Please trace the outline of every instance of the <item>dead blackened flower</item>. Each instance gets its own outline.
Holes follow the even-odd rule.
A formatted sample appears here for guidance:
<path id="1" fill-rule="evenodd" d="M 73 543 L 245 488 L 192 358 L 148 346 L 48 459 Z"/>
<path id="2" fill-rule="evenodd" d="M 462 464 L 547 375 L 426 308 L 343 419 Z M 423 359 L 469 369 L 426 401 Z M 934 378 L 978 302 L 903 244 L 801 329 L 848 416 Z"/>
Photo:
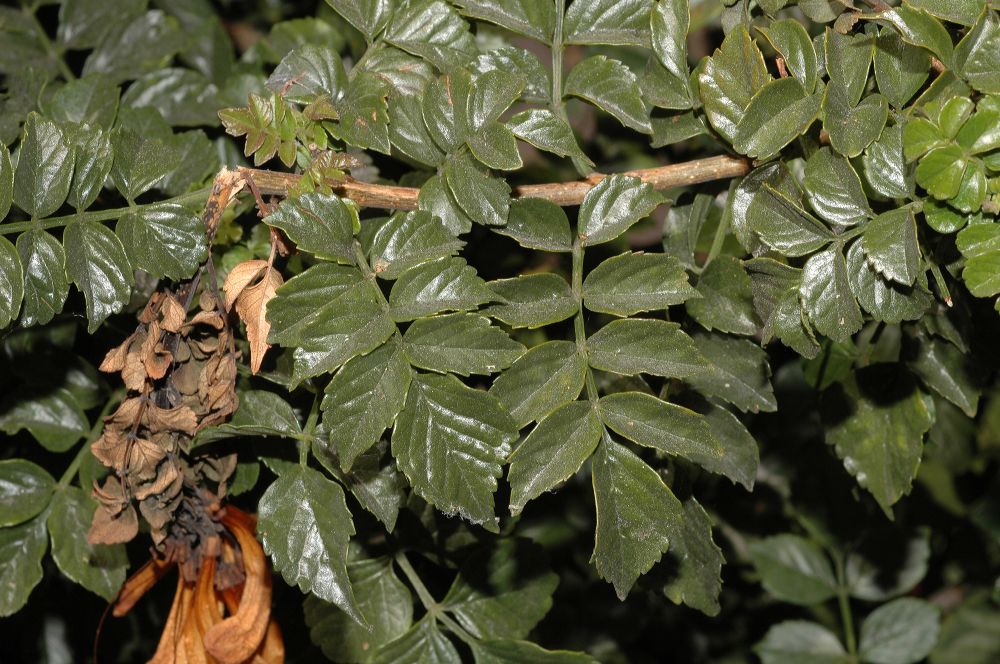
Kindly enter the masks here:
<path id="1" fill-rule="evenodd" d="M 112 612 L 117 617 L 125 615 L 158 580 L 176 567 L 179 571 L 174 600 L 151 664 L 187 664 L 215 662 L 219 664 L 279 664 L 284 661 L 284 646 L 280 629 L 271 614 L 271 574 L 262 548 L 254 534 L 254 518 L 233 506 L 215 510 L 212 517 L 220 527 L 219 534 L 209 536 L 199 543 L 197 560 L 191 558 L 181 561 L 175 557 L 183 548 L 168 548 L 167 558 L 153 558 L 129 579 L 120 592 Z"/>

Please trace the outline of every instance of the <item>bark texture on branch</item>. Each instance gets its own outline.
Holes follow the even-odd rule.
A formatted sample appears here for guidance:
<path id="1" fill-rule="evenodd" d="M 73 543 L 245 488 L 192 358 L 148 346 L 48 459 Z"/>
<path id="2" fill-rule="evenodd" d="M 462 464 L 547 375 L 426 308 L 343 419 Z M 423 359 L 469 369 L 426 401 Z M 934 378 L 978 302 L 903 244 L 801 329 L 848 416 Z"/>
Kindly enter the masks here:
<path id="1" fill-rule="evenodd" d="M 726 156 L 718 156 L 671 165 L 628 171 L 623 174 L 637 177 L 659 190 L 742 176 L 750 171 L 751 163 L 748 159 Z M 359 206 L 394 210 L 412 210 L 417 208 L 419 188 L 349 181 L 330 183 L 335 193 L 356 202 Z M 519 198 L 541 198 L 563 206 L 579 206 L 588 191 L 607 175 L 595 173 L 583 180 L 555 183 L 520 185 L 513 188 L 513 196 Z M 247 172 L 263 195 L 287 195 L 301 177 L 295 174 L 264 170 L 241 168 L 240 172 Z"/>

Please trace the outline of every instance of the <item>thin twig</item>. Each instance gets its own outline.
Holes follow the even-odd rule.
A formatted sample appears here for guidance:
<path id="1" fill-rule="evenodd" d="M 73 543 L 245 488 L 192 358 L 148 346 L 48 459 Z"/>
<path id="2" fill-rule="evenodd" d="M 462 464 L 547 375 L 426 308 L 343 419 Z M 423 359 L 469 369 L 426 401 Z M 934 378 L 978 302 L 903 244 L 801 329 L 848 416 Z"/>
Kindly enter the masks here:
<path id="1" fill-rule="evenodd" d="M 739 157 L 717 156 L 672 165 L 627 171 L 623 174 L 637 177 L 660 190 L 743 176 L 751 170 L 751 161 Z M 341 196 L 352 200 L 360 206 L 385 209 L 410 210 L 417 208 L 419 189 L 392 185 L 374 184 L 349 179 L 328 183 L 334 192 Z M 513 196 L 519 198 L 541 198 L 563 206 L 579 206 L 587 193 L 607 175 L 596 173 L 583 180 L 555 183 L 521 185 L 513 187 Z M 296 187 L 301 175 L 258 169 L 240 169 L 249 174 L 262 195 L 286 195 Z"/>

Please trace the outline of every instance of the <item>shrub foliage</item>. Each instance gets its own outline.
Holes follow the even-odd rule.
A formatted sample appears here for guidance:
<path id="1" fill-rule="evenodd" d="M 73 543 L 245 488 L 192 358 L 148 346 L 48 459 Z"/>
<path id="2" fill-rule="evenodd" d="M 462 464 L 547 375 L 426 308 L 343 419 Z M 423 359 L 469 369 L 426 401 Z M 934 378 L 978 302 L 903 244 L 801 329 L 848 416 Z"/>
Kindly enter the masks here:
<path id="1" fill-rule="evenodd" d="M 0 454 L 0 614 L 26 629 L 20 653 L 87 652 L 91 633 L 36 643 L 44 621 L 76 619 L 46 598 L 70 582 L 111 601 L 146 549 L 181 564 L 181 585 L 198 580 L 207 543 L 246 517 L 215 518 L 221 501 L 257 513 L 257 533 L 277 580 L 273 599 L 290 656 L 348 662 L 457 662 L 720 661 L 973 664 L 1000 659 L 998 423 L 995 344 L 1000 280 L 1000 15 L 986 1 L 702 0 L 327 0 L 327 4 L 65 0 L 0 8 L 0 322 L 4 380 L 0 427 L 8 436 Z M 167 610 L 155 603 L 122 639 L 121 662 L 150 655 Z"/>

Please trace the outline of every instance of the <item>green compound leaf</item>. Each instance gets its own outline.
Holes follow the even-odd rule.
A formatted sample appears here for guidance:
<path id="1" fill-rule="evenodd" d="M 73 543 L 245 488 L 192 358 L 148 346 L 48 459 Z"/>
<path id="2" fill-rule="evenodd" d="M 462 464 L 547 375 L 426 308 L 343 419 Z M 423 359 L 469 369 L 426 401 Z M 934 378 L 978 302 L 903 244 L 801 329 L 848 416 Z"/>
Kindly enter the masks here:
<path id="1" fill-rule="evenodd" d="M 128 561 L 124 545 L 92 545 L 87 542 L 87 534 L 97 504 L 81 489 L 69 486 L 56 492 L 47 521 L 48 530 L 51 538 L 52 556 L 60 570 L 70 579 L 109 601 L 113 599 L 124 582 Z"/>
<path id="2" fill-rule="evenodd" d="M 112 166 L 113 152 L 108 133 L 100 128 L 84 125 L 69 125 L 64 128 L 64 136 L 73 149 L 74 153 L 73 177 L 67 200 L 78 212 L 83 210 L 92 204 L 101 193 Z"/>
<path id="3" fill-rule="evenodd" d="M 488 282 L 487 286 L 496 294 L 496 299 L 504 303 L 489 306 L 484 313 L 515 328 L 535 328 L 551 324 L 573 316 L 578 310 L 578 303 L 565 279 L 553 273 L 539 273 Z"/>
<path id="4" fill-rule="evenodd" d="M 61 311 L 69 291 L 69 287 L 65 267 L 66 257 L 62 245 L 48 232 L 36 228 L 18 235 L 16 246 L 24 274 L 24 300 L 20 321 L 26 326 L 48 323 L 55 315 Z"/>
<path id="5" fill-rule="evenodd" d="M 526 84 L 525 79 L 512 72 L 500 70 L 492 70 L 479 75 L 472 80 L 469 91 L 469 97 L 467 107 L 467 125 L 472 132 L 478 132 L 489 123 L 497 121 L 505 110 L 509 108 L 513 102 L 519 98 Z"/>
<path id="6" fill-rule="evenodd" d="M 912 195 L 914 188 L 913 175 L 907 167 L 903 152 L 903 130 L 901 125 L 894 125 L 884 129 L 881 136 L 866 149 L 863 158 L 865 180 L 877 193 L 890 198 L 902 198 Z"/>
<path id="7" fill-rule="evenodd" d="M 450 640 L 438 629 L 436 620 L 431 614 L 427 614 L 400 637 L 380 647 L 369 656 L 371 664 L 406 664 L 414 662 L 423 662 L 439 664 L 462 664 L 462 658 Z"/>
<path id="8" fill-rule="evenodd" d="M 472 72 L 480 74 L 498 70 L 516 73 L 525 80 L 525 87 L 522 93 L 522 98 L 526 101 L 549 104 L 551 99 L 552 86 L 549 72 L 542 65 L 537 56 L 525 49 L 512 46 L 501 46 L 482 54 L 469 65 Z M 544 3 L 537 5 L 532 2 L 532 6 L 547 7 Z"/>
<path id="9" fill-rule="evenodd" d="M 925 220 L 930 227 L 937 232 L 943 234 L 951 234 L 961 230 L 969 222 L 969 217 L 960 213 L 949 206 L 949 205 L 926 199 L 923 202 L 923 212 Z"/>
<path id="10" fill-rule="evenodd" d="M 817 75 L 817 54 L 813 43 L 808 33 L 799 21 L 792 19 L 784 19 L 771 22 L 769 26 L 757 28 L 784 60 L 787 68 L 801 84 L 807 94 L 811 94 L 815 90 Z"/>
<path id="11" fill-rule="evenodd" d="M 829 73 L 830 86 L 842 94 L 847 103 L 852 107 L 857 105 L 863 94 L 874 52 L 874 41 L 869 34 L 861 34 L 846 35 L 828 28 L 824 33 L 824 44 L 826 67 Z"/>
<path id="12" fill-rule="evenodd" d="M 570 5 L 566 12 L 563 27 L 565 44 L 593 44 L 626 45 L 648 47 L 650 42 L 650 3 L 645 0 L 583 0 Z"/>
<path id="13" fill-rule="evenodd" d="M 22 459 L 7 459 L 0 462 L 0 527 L 13 526 L 24 522 L 38 514 L 48 505 L 55 487 L 55 481 L 47 471 L 32 462 Z"/>
<path id="14" fill-rule="evenodd" d="M 836 595 L 836 582 L 830 561 L 816 543 L 789 533 L 766 538 L 750 544 L 749 550 L 754 566 L 761 578 L 761 583 L 767 591 L 778 599 L 807 606 L 821 603 Z"/>
<path id="15" fill-rule="evenodd" d="M 980 390 L 972 376 L 971 358 L 953 345 L 935 338 L 921 338 L 919 347 L 914 358 L 907 364 L 926 385 L 959 408 L 970 417 L 975 417 L 980 396 Z"/>
<path id="16" fill-rule="evenodd" d="M 759 453 L 756 441 L 739 419 L 727 409 L 706 400 L 698 409 L 707 419 L 715 437 L 721 442 L 724 448 L 724 454 L 720 463 L 713 470 L 752 491 L 759 463 Z"/>
<path id="17" fill-rule="evenodd" d="M 452 257 L 426 263 L 411 269 L 401 275 L 390 292 L 389 303 L 393 320 L 405 321 L 449 310 L 459 311 L 473 309 L 484 303 L 497 300 L 497 296 L 463 259 Z"/>
<path id="18" fill-rule="evenodd" d="M 18 612 L 27 602 L 32 591 L 42 578 L 43 574 L 41 563 L 48 545 L 45 521 L 40 516 L 32 520 L 16 526 L 0 528 L 0 555 L 6 562 L 0 570 L 0 617 L 10 616 Z"/>
<path id="19" fill-rule="evenodd" d="M 522 198 L 511 201 L 509 216 L 506 226 L 492 228 L 494 232 L 510 237 L 526 248 L 552 252 L 569 252 L 572 248 L 572 234 L 567 216 L 561 207 L 551 201 L 531 198 Z"/>
<path id="20" fill-rule="evenodd" d="M 15 204 L 34 218 L 41 218 L 53 214 L 65 201 L 71 185 L 74 161 L 74 150 L 56 124 L 35 113 L 30 113 L 25 121 L 20 145 L 18 163 L 13 179 L 13 200 Z"/>
<path id="21" fill-rule="evenodd" d="M 861 313 L 850 286 L 845 258 L 838 247 L 833 247 L 809 258 L 803 269 L 800 290 L 803 306 L 816 330 L 836 341 L 842 342 L 846 341 L 861 328 L 863 321 Z"/>
<path id="22" fill-rule="evenodd" d="M 691 376 L 685 380 L 705 395 L 720 397 L 745 412 L 773 412 L 778 408 L 769 378 L 770 370 L 767 361 L 767 353 L 754 342 L 742 339 L 733 339 L 720 335 L 699 334 L 693 337 L 698 350 L 708 361 L 709 368 L 705 372 Z"/>
<path id="23" fill-rule="evenodd" d="M 490 391 L 511 414 L 518 428 L 522 428 L 532 421 L 540 420 L 560 406 L 575 400 L 583 389 L 586 369 L 586 357 L 578 351 L 575 343 L 567 341 L 549 341 L 536 346 L 523 355 L 495 380 Z"/>
<path id="24" fill-rule="evenodd" d="M 925 11 L 908 5 L 902 5 L 877 14 L 877 19 L 895 27 L 903 40 L 907 43 L 927 49 L 939 58 L 944 64 L 950 68 L 953 62 L 952 56 L 954 48 L 951 38 L 946 28 L 935 18 Z"/>
<path id="25" fill-rule="evenodd" d="M 650 143 L 651 147 L 657 148 L 666 146 L 708 133 L 707 128 L 703 120 L 691 112 L 677 114 L 664 118 L 650 118 L 653 131 L 652 138 Z"/>
<path id="26" fill-rule="evenodd" d="M 518 515 L 526 504 L 574 475 L 595 450 L 603 432 L 603 428 L 593 405 L 588 401 L 572 401 L 559 407 L 539 422 L 511 456 L 508 480 L 511 486 L 510 510 L 512 515 Z"/>
<path id="27" fill-rule="evenodd" d="M 985 4 L 985 0 L 956 0 L 946 3 L 941 3 L 936 0 L 909 0 L 909 5 L 915 8 L 922 9 L 939 18 L 956 23 L 968 26 L 974 25 L 980 15 Z"/>
<path id="28" fill-rule="evenodd" d="M 395 279 L 410 268 L 423 263 L 452 255 L 466 244 L 457 238 L 442 221 L 421 210 L 416 210 L 407 213 L 399 212 L 383 220 L 366 220 L 363 230 L 368 236 L 368 253 L 371 266 L 377 275 L 384 279 Z"/>
<path id="29" fill-rule="evenodd" d="M 599 414 L 604 424 L 616 433 L 638 444 L 687 459 L 710 470 L 715 470 L 724 455 L 723 447 L 713 434 L 710 426 L 704 417 L 692 411 L 641 392 L 620 392 L 600 398 Z"/>
<path id="30" fill-rule="evenodd" d="M 66 273 L 85 296 L 88 322 L 88 332 L 93 334 L 111 314 L 120 312 L 129 299 L 134 281 L 132 268 L 121 243 L 114 233 L 101 224 L 93 221 L 79 221 L 69 225 L 64 231 L 63 242 L 66 248 Z"/>
<path id="31" fill-rule="evenodd" d="M 1000 226 L 993 224 L 975 224 L 964 229 L 956 236 L 956 246 L 967 260 L 962 276 L 971 293 L 978 297 L 987 297 L 1000 293 Z"/>
<path id="32" fill-rule="evenodd" d="M 301 250 L 313 253 L 316 257 L 350 264 L 354 259 L 352 246 L 354 233 L 360 226 L 356 207 L 333 195 L 318 193 L 307 193 L 297 197 L 285 199 L 274 212 L 266 217 L 266 224 L 281 229 Z"/>
<path id="33" fill-rule="evenodd" d="M 664 202 L 664 198 L 649 185 L 634 177 L 616 174 L 603 179 L 587 193 L 580 207 L 578 225 L 581 245 L 590 246 L 614 240 L 645 216 L 649 215 L 657 206 Z"/>
<path id="34" fill-rule="evenodd" d="M 764 664 L 849 664 L 852 660 L 836 636 L 824 627 L 812 622 L 795 620 L 782 622 L 771 627 L 761 642 L 754 646 L 754 650 L 761 659 Z"/>
<path id="35" fill-rule="evenodd" d="M 668 377 L 682 378 L 704 371 L 705 363 L 690 337 L 681 330 L 679 324 L 660 320 L 646 319 L 626 319 L 613 321 L 588 338 L 587 347 L 590 364 L 595 368 L 625 375 L 644 373 Z"/>
<path id="36" fill-rule="evenodd" d="M 885 277 L 905 286 L 912 286 L 916 279 L 920 264 L 920 251 L 918 243 L 916 224 L 912 211 L 908 208 L 902 208 L 884 213 L 874 218 L 866 230 L 862 240 L 863 247 L 868 258 L 874 268 Z"/>
<path id="37" fill-rule="evenodd" d="M 883 28 L 876 40 L 876 49 L 874 55 L 874 68 L 879 90 L 895 108 L 902 108 L 922 86 L 929 74 L 929 54 L 924 50 L 906 43 L 895 30 Z"/>
<path id="38" fill-rule="evenodd" d="M 912 118 L 905 124 L 903 132 L 903 151 L 907 161 L 912 161 L 920 157 L 933 148 L 946 145 L 948 140 L 936 124 L 925 118 Z"/>
<path id="39" fill-rule="evenodd" d="M 310 593 L 327 602 L 334 604 L 363 626 L 367 626 L 352 589 L 346 565 L 349 539 L 355 534 L 351 513 L 346 504 L 343 489 L 317 471 L 301 466 L 292 466 L 275 480 L 260 499 L 258 530 L 265 550 L 271 557 L 274 567 L 290 585 L 297 585 L 304 593 Z"/>
<path id="40" fill-rule="evenodd" d="M 256 436 L 288 438 L 297 438 L 303 433 L 297 416 L 289 403 L 276 393 L 260 390 L 247 390 L 239 392 L 239 407 L 229 422 L 199 432 L 197 439 L 198 444 L 226 438 L 237 437 Z"/>
<path id="41" fill-rule="evenodd" d="M 498 520 L 495 515 L 493 494 L 497 487 L 497 480 L 502 474 L 502 465 L 517 434 L 514 421 L 496 398 L 487 393 L 469 388 L 454 377 L 416 374 L 411 382 L 404 407 L 397 418 L 392 437 L 392 453 L 416 492 L 446 514 L 457 514 L 494 532 L 498 529 Z"/>
<path id="42" fill-rule="evenodd" d="M 835 86 L 830 86 L 827 91 L 826 99 L 824 103 L 824 127 L 829 134 L 831 146 L 839 153 L 850 158 L 858 156 L 864 149 L 878 138 L 886 124 L 888 116 L 888 104 L 883 96 L 877 93 L 866 96 L 858 105 L 851 105 L 845 97 L 845 93 Z"/>
<path id="43" fill-rule="evenodd" d="M 975 89 L 981 92 L 995 94 L 1000 93 L 1000 76 L 998 72 L 1000 57 L 997 53 L 997 47 L 1000 42 L 1000 20 L 995 12 L 987 9 L 978 13 L 978 19 L 973 26 L 957 45 L 954 52 L 955 65 L 964 79 Z"/>
<path id="44" fill-rule="evenodd" d="M 506 538 L 500 540 L 493 546 L 469 557 L 460 570 L 446 596 L 441 603 L 443 608 L 453 614 L 460 624 L 474 636 L 480 639 L 524 639 L 552 607 L 552 595 L 560 579 L 548 567 L 544 549 L 529 540 Z"/>
<path id="45" fill-rule="evenodd" d="M 690 316 L 708 330 L 716 329 L 735 334 L 754 335 L 761 326 L 753 305 L 752 283 L 738 259 L 724 255 L 718 257 L 706 266 L 699 278 L 696 288 L 701 297 L 689 300 L 685 306 Z"/>
<path id="46" fill-rule="evenodd" d="M 813 154 L 806 163 L 804 184 L 808 201 L 815 212 L 827 222 L 844 226 L 854 225 L 872 216 L 872 211 L 862 187 L 861 181 L 851 164 L 847 159 L 835 154 L 828 148 L 822 148 Z"/>
<path id="47" fill-rule="evenodd" d="M 477 664 L 597 664 L 596 660 L 586 653 L 561 650 L 553 651 L 544 649 L 534 643 L 526 641 L 498 640 L 481 640 L 473 643 L 471 647 Z"/>
<path id="48" fill-rule="evenodd" d="M 166 277 L 176 280 L 190 278 L 207 255 L 204 226 L 199 217 L 183 206 L 165 201 L 154 205 L 130 209 L 119 220 L 114 230 L 133 267 L 140 269 L 155 277 Z"/>
<path id="49" fill-rule="evenodd" d="M 143 132 L 135 121 L 117 126 L 111 133 L 111 144 L 115 155 L 110 174 L 117 189 L 127 200 L 132 201 L 177 169 L 180 164 L 181 156 L 177 145 L 170 140 Z"/>
<path id="50" fill-rule="evenodd" d="M 55 121 L 77 125 L 87 124 L 106 130 L 110 130 L 118 110 L 118 102 L 122 90 L 109 78 L 103 74 L 91 74 L 69 82 L 52 95 L 52 102 L 45 108 Z"/>
<path id="51" fill-rule="evenodd" d="M 795 257 L 809 254 L 823 246 L 836 236 L 823 224 L 786 195 L 765 182 L 759 189 L 746 214 L 749 227 L 764 244 L 790 257 Z"/>
<path id="52" fill-rule="evenodd" d="M 805 132 L 817 117 L 824 97 L 822 93 L 807 94 L 801 84 L 794 78 L 785 78 L 768 82 L 757 91 L 737 124 L 733 139 L 733 147 L 740 153 L 759 159 L 769 158 L 801 134 Z"/>
<path id="53" fill-rule="evenodd" d="M 748 253 L 759 254 L 765 249 L 752 227 L 752 222 L 765 225 L 770 214 L 765 208 L 774 204 L 769 193 L 763 191 L 763 186 L 768 183 L 774 191 L 782 192 L 787 200 L 794 202 L 796 207 L 801 207 L 801 193 L 797 182 L 783 162 L 772 162 L 754 170 L 739 182 L 728 198 L 725 211 L 729 218 L 732 231 L 741 244 Z M 682 222 L 681 229 L 686 229 L 688 237 L 686 243 L 687 247 L 685 263 L 689 266 L 694 266 L 694 252 L 698 239 L 692 224 Z M 705 211 L 698 213 L 704 218 L 712 201 L 710 197 L 695 198 L 698 209 Z M 674 206 L 668 214 L 668 222 L 672 212 L 678 210 Z"/>
<path id="54" fill-rule="evenodd" d="M 595 544 L 592 560 L 602 578 L 612 583 L 619 598 L 623 601 L 637 579 L 659 561 L 684 518 L 684 507 L 654 470 L 626 447 L 614 441 L 606 432 L 593 457 L 592 470 L 597 520 Z"/>
<path id="55" fill-rule="evenodd" d="M 928 289 L 925 276 L 921 273 L 913 286 L 907 287 L 886 279 L 875 270 L 870 261 L 864 255 L 862 242 L 855 241 L 850 248 L 847 255 L 848 273 L 852 291 L 863 309 L 880 320 L 893 324 L 906 320 L 917 320 L 934 304 L 934 298 Z"/>
<path id="56" fill-rule="evenodd" d="M 849 589 L 851 596 L 868 601 L 885 601 L 910 591 L 923 579 L 927 572 L 930 555 L 929 535 L 926 531 L 910 534 L 897 528 L 891 528 L 866 538 L 859 548 L 847 554 L 845 562 L 845 584 Z"/>
<path id="57" fill-rule="evenodd" d="M 328 4 L 353 26 L 365 35 L 369 42 L 385 27 L 391 15 L 392 4 L 384 0 L 326 0 Z"/>
<path id="58" fill-rule="evenodd" d="M 423 97 L 421 102 L 424 125 L 434 142 L 445 152 L 454 153 L 470 133 L 467 110 L 469 98 L 469 93 L 472 81 L 469 72 L 460 68 L 449 75 L 431 80 L 423 91 Z"/>
<path id="59" fill-rule="evenodd" d="M 403 50 L 427 60 L 440 70 L 447 71 L 467 63 L 477 52 L 475 41 L 469 31 L 469 26 L 450 5 L 442 0 L 418 0 L 407 4 L 403 10 L 395 12 L 384 34 L 385 40 Z"/>
<path id="60" fill-rule="evenodd" d="M 625 126 L 645 134 L 652 134 L 649 116 L 644 106 L 637 78 L 633 72 L 621 62 L 602 55 L 595 55 L 579 63 L 571 69 L 565 81 L 563 93 L 567 96 L 575 96 L 583 99 L 615 117 Z"/>
<path id="61" fill-rule="evenodd" d="M 0 237 L 0 329 L 6 328 L 17 317 L 24 294 L 24 278 L 20 256 L 15 246 L 7 238 Z"/>
<path id="62" fill-rule="evenodd" d="M 517 143 L 514 133 L 506 126 L 496 121 L 491 121 L 468 138 L 466 142 L 476 159 L 490 168 L 502 170 L 514 170 L 520 168 L 523 164 L 517 147 Z"/>
<path id="63" fill-rule="evenodd" d="M 568 123 L 548 109 L 529 109 L 516 114 L 509 119 L 507 125 L 514 135 L 536 147 L 563 157 L 575 157 L 583 160 L 588 164 L 593 165 L 580 148 Z"/>
<path id="64" fill-rule="evenodd" d="M 939 200 L 947 200 L 958 195 L 962 180 L 969 162 L 960 146 L 952 144 L 941 147 L 933 148 L 922 158 L 917 166 L 915 173 L 917 183 L 924 188 L 933 196 Z"/>
<path id="65" fill-rule="evenodd" d="M 334 104 L 340 121 L 335 127 L 331 126 L 331 133 L 342 140 L 359 148 L 375 150 L 384 154 L 390 154 L 389 123 L 386 98 L 389 93 L 389 84 L 382 78 L 371 72 L 359 72 L 351 80 L 343 96 Z"/>
<path id="66" fill-rule="evenodd" d="M 389 124 L 389 139 L 393 148 L 418 162 L 431 166 L 439 166 L 444 158 L 444 152 L 438 146 L 424 122 L 421 100 L 415 95 L 401 95 L 394 98 L 388 108 Z"/>
<path id="67" fill-rule="evenodd" d="M 489 226 L 503 226 L 507 221 L 510 204 L 510 187 L 501 179 L 492 177 L 484 173 L 467 157 L 450 159 L 445 165 L 444 177 L 448 190 L 460 208 L 475 222 Z"/>
<path id="68" fill-rule="evenodd" d="M 485 20 L 544 43 L 551 43 L 556 19 L 553 5 L 549 3 L 540 3 L 533 0 L 456 0 L 455 4 L 460 6 L 464 14 L 470 17 Z"/>
<path id="69" fill-rule="evenodd" d="M 450 233 L 456 236 L 467 233 L 472 229 L 474 222 L 458 204 L 448 187 L 442 176 L 435 175 L 425 182 L 421 188 L 418 198 L 418 208 L 431 214 L 433 218 L 440 220 L 446 227 Z"/>
<path id="70" fill-rule="evenodd" d="M 357 457 L 351 470 L 344 474 L 345 485 L 358 501 L 363 508 L 383 523 L 388 532 L 393 532 L 400 510 L 407 499 L 407 482 L 391 458 L 384 454 L 389 446 L 388 440 L 383 439 L 374 447 Z M 324 462 L 327 457 L 322 451 L 317 456 L 327 469 L 333 471 L 333 464 Z M 382 460 L 385 455 L 390 460 L 386 462 Z"/>
<path id="71" fill-rule="evenodd" d="M 676 604 L 685 604 L 712 617 L 720 613 L 719 596 L 722 588 L 721 569 L 723 562 L 722 552 L 712 539 L 712 522 L 707 512 L 692 496 L 684 501 L 684 519 L 672 537 L 667 555 L 668 560 L 676 561 L 676 576 L 663 587 L 664 595 Z"/>
<path id="72" fill-rule="evenodd" d="M 710 123 L 717 132 L 728 141 L 733 142 L 740 122 L 753 96 L 771 79 L 761 52 L 745 27 L 741 24 L 727 34 L 720 47 L 696 69 L 700 96 Z"/>
<path id="73" fill-rule="evenodd" d="M 924 659 L 935 646 L 940 626 L 940 609 L 926 601 L 914 598 L 900 598 L 879 607 L 866 618 L 861 627 L 859 655 L 866 661 L 875 664 L 913 664 Z"/>
<path id="74" fill-rule="evenodd" d="M 350 470 L 355 460 L 378 441 L 384 432 L 393 422 L 403 406 L 409 386 L 412 372 L 399 344 L 390 341 L 369 353 L 352 359 L 346 363 L 328 384 L 321 406 L 324 414 L 324 424 L 329 433 L 329 441 L 337 451 L 342 469 Z"/>
<path id="75" fill-rule="evenodd" d="M 765 344 L 775 337 L 807 358 L 815 357 L 820 349 L 801 305 L 799 294 L 802 278 L 802 271 L 770 259 L 753 259 L 746 262 L 745 266 L 753 284 L 754 304 L 764 324 L 762 332 L 762 339 Z M 864 258 L 859 249 L 859 255 L 863 264 Z"/>
<path id="76" fill-rule="evenodd" d="M 923 435 L 931 426 L 932 418 L 925 400 L 910 376 L 892 365 L 882 364 L 857 370 L 852 381 L 833 386 L 824 392 L 822 403 L 828 443 L 833 444 L 846 469 L 855 476 L 861 486 L 871 492 L 886 514 L 891 514 L 891 506 L 909 491 L 923 452 Z"/>
<path id="77" fill-rule="evenodd" d="M 291 279 L 278 289 L 277 296 L 267 304 L 267 318 L 272 323 L 268 342 L 295 348 L 293 377 L 296 381 L 336 369 L 353 357 L 374 350 L 393 334 L 395 327 L 383 309 L 380 294 L 372 281 L 364 278 L 356 268 L 320 263 Z"/>
<path id="78" fill-rule="evenodd" d="M 675 258 L 666 254 L 626 252 L 603 261 L 588 274 L 583 283 L 584 304 L 589 310 L 626 317 L 640 312 L 664 309 L 698 296 L 698 292 L 690 286 L 684 266 Z"/>
<path id="79" fill-rule="evenodd" d="M 184 46 L 185 38 L 176 19 L 159 10 L 153 10 L 140 14 L 132 21 L 112 21 L 111 26 L 84 63 L 83 74 L 104 73 L 117 83 L 127 80 L 139 78 L 144 74 L 164 68 L 178 51 Z"/>
<path id="80" fill-rule="evenodd" d="M 407 359 L 415 366 L 437 372 L 450 372 L 465 376 L 472 374 L 490 375 L 506 369 L 525 352 L 524 346 L 513 340 L 500 328 L 491 325 L 487 317 L 475 314 L 457 313 L 414 320 L 403 335 L 403 346 Z"/>
<path id="81" fill-rule="evenodd" d="M 340 609 L 319 599 L 314 595 L 307 596 L 303 605 L 306 625 L 310 628 L 310 637 L 332 661 L 364 662 L 373 650 L 401 636 L 411 627 L 413 616 L 413 599 L 408 587 L 395 575 L 391 559 L 383 557 L 348 562 L 347 571 L 359 609 L 372 629 L 365 629 Z"/>
<path id="82" fill-rule="evenodd" d="M 14 171 L 9 150 L 6 145 L 0 145 L 0 220 L 3 220 L 7 215 L 9 211 L 13 200 L 14 180 Z"/>
<path id="83" fill-rule="evenodd" d="M 650 19 L 652 46 L 660 62 L 669 73 L 687 87 L 689 77 L 687 39 L 690 22 L 689 3 L 685 0 L 669 0 L 654 4 Z"/>

